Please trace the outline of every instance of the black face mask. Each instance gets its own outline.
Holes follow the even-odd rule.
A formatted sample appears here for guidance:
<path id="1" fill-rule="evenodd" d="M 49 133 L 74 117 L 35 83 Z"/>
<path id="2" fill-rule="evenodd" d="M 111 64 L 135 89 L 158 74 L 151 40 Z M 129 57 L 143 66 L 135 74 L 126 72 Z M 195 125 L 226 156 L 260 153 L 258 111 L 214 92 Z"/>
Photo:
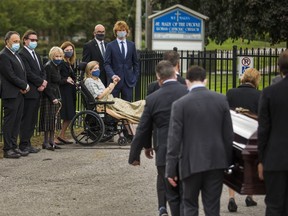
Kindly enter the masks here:
<path id="1" fill-rule="evenodd" d="M 96 39 L 100 40 L 104 40 L 105 34 L 96 34 Z"/>

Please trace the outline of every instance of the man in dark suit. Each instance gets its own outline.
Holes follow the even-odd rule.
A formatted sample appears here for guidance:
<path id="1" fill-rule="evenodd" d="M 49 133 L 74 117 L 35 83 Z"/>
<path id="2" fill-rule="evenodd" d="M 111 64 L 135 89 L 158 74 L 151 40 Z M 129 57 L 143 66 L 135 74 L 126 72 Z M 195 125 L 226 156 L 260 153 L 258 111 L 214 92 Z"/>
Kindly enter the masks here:
<path id="1" fill-rule="evenodd" d="M 165 178 L 165 169 L 166 157 L 167 143 L 168 129 L 171 110 L 171 105 L 173 102 L 187 93 L 187 87 L 176 81 L 174 68 L 170 61 L 164 61 L 159 62 L 156 68 L 156 75 L 159 82 L 160 82 L 161 88 L 155 92 L 147 96 L 144 110 L 134 138 L 131 145 L 129 160 L 129 164 L 136 165 L 140 164 L 140 154 L 143 147 L 145 148 L 145 155 L 149 158 L 153 158 L 152 139 L 152 134 L 153 128 L 157 130 L 156 145 L 154 148 L 156 155 L 156 163 L 158 175 L 162 178 L 165 183 L 165 191 L 172 215 L 175 216 L 180 215 L 180 195 L 179 188 L 174 188 L 170 186 Z M 166 202 L 161 204 L 165 206 L 159 206 L 160 215 L 166 215 L 162 211 L 161 207 L 166 207 Z"/>
<path id="2" fill-rule="evenodd" d="M 186 85 L 186 83 L 185 79 L 181 76 L 179 72 L 180 70 L 180 56 L 178 52 L 173 50 L 169 51 L 168 51 L 163 54 L 163 60 L 167 60 L 171 62 L 173 66 L 176 73 L 177 79 L 177 81 L 181 83 L 182 84 Z M 159 89 L 160 87 L 157 81 L 152 81 L 148 86 L 147 93 L 148 95 L 155 91 Z"/>
<path id="3" fill-rule="evenodd" d="M 30 88 L 27 82 L 26 77 L 26 73 L 24 64 L 20 57 L 16 52 L 20 49 L 20 35 L 15 31 L 8 31 L 5 36 L 5 46 L 0 53 L 0 62 L 1 84 L 1 94 L 2 102 L 4 109 L 3 131 L 4 143 L 3 152 L 4 150 L 4 158 L 18 158 L 21 156 L 27 156 L 30 152 L 22 152 L 17 146 L 17 139 L 19 134 L 20 124 L 22 116 L 24 104 L 24 99 L 23 94 L 26 94 Z"/>
<path id="4" fill-rule="evenodd" d="M 83 54 L 82 61 L 87 63 L 94 60 L 98 62 L 100 67 L 100 78 L 105 87 L 107 87 L 108 82 L 108 78 L 104 67 L 104 57 L 105 55 L 107 42 L 104 41 L 105 35 L 105 27 L 101 24 L 97 24 L 94 29 L 93 36 L 94 34 L 94 38 L 88 42 L 84 44 L 83 49 Z"/>
<path id="5" fill-rule="evenodd" d="M 166 165 L 166 176 L 172 186 L 177 186 L 178 177 L 177 173 L 179 167 L 180 180 L 182 181 L 183 191 L 184 216 L 198 216 L 198 197 L 201 190 L 201 192 L 205 215 L 210 216 L 219 216 L 220 208 L 220 200 L 222 189 L 224 173 L 224 169 L 229 167 L 232 154 L 233 130 L 229 107 L 225 96 L 208 90 L 205 86 L 206 82 L 206 72 L 202 67 L 194 66 L 188 70 L 186 78 L 190 93 L 181 98 L 173 103 L 172 108 L 168 136 L 168 143 Z"/>
<path id="6" fill-rule="evenodd" d="M 258 157 L 259 161 L 258 170 L 260 179 L 264 179 L 266 191 L 265 204 L 266 202 L 266 216 L 288 216 L 288 134 L 287 132 L 288 106 L 287 94 L 288 90 L 288 49 L 280 54 L 278 61 L 278 64 L 280 71 L 283 75 L 283 79 L 280 81 L 264 89 L 260 98 L 258 116 Z"/>
<path id="7" fill-rule="evenodd" d="M 24 151 L 28 151 L 30 153 L 36 153 L 40 151 L 40 149 L 33 147 L 30 140 L 33 135 L 35 127 L 38 117 L 38 108 L 39 110 L 41 92 L 46 88 L 47 82 L 45 79 L 46 75 L 40 56 L 34 51 L 37 46 L 37 42 L 38 40 L 36 32 L 32 30 L 28 30 L 23 34 L 22 40 L 24 47 L 18 52 L 25 66 L 26 70 L 27 77 L 28 83 L 30 87 L 30 91 L 24 95 L 24 107 L 23 114 L 21 122 L 20 131 L 20 141 L 19 146 L 20 150 Z"/>
<path id="8" fill-rule="evenodd" d="M 114 80 L 114 78 L 119 78 L 120 80 L 117 85 L 112 92 L 114 97 L 119 97 L 121 92 L 121 98 L 128 101 L 132 101 L 133 93 L 133 88 L 136 84 L 139 76 L 139 67 L 137 53 L 135 45 L 132 41 L 125 40 L 129 33 L 129 28 L 125 21 L 117 21 L 114 26 L 113 30 L 114 34 L 117 38 L 113 41 L 107 44 L 104 63 L 105 68 L 107 75 L 110 80 Z"/>

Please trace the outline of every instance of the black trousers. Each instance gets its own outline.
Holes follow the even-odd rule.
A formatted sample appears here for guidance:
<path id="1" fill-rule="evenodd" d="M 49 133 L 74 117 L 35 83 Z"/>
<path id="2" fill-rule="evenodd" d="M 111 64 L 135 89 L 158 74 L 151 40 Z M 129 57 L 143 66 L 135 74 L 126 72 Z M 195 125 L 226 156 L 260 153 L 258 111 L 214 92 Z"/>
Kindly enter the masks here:
<path id="1" fill-rule="evenodd" d="M 199 216 L 199 210 L 198 198 L 201 190 L 202 199 L 204 210 L 206 216 L 220 216 L 220 199 L 222 191 L 223 182 L 224 174 L 224 170 L 214 170 L 197 173 L 190 176 L 182 180 L 183 190 L 184 216 Z"/>
<path id="2" fill-rule="evenodd" d="M 182 202 L 181 203 L 182 197 L 181 199 L 182 191 L 182 186 L 180 182 L 178 182 L 178 186 L 176 187 L 172 187 L 165 176 L 165 166 L 157 166 L 157 170 L 158 174 L 157 179 L 157 187 L 158 201 L 159 207 L 165 203 L 165 207 L 166 205 L 166 200 L 168 201 L 170 209 L 172 216 L 183 216 L 184 212 Z M 159 177 L 159 187 L 158 184 L 158 175 Z M 163 185 L 162 181 L 163 182 L 165 183 Z M 164 189 L 164 194 L 163 192 Z"/>
<path id="3" fill-rule="evenodd" d="M 37 123 L 38 115 L 38 111 L 40 103 L 40 97 L 36 98 L 29 99 L 25 98 L 24 102 L 24 106 L 23 115 L 21 120 L 20 129 L 20 139 L 19 148 L 22 150 L 27 147 L 31 147 L 31 143 L 30 140 L 33 135 L 36 123 Z"/>
<path id="4" fill-rule="evenodd" d="M 17 139 L 19 134 L 20 126 L 20 122 L 22 117 L 24 104 L 24 99 L 23 95 L 19 93 L 17 97 L 17 98 L 6 99 L 2 99 L 2 101 L 4 109 L 3 128 L 3 132 L 4 142 L 3 151 L 8 151 L 8 150 L 17 148 Z"/>
<path id="5" fill-rule="evenodd" d="M 288 214 L 288 170 L 286 171 L 264 171 L 264 177 L 266 193 L 265 199 L 266 209 L 266 216 L 287 216 Z"/>

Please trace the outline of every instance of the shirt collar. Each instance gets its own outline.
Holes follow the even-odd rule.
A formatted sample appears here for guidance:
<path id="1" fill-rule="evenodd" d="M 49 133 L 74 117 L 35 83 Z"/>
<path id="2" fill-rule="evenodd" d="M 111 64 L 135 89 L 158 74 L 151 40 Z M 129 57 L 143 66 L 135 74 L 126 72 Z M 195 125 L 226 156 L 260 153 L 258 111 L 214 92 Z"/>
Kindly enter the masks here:
<path id="1" fill-rule="evenodd" d="M 178 80 L 172 79 L 168 79 L 164 81 L 163 84 L 170 82 L 176 81 Z"/>
<path id="2" fill-rule="evenodd" d="M 205 87 L 205 85 L 203 84 L 194 84 L 196 85 L 192 85 L 189 89 L 189 91 L 192 91 L 193 89 L 201 87 Z"/>
<path id="3" fill-rule="evenodd" d="M 127 39 L 121 40 L 117 38 L 116 39 L 119 45 L 120 44 L 121 44 L 122 41 L 123 41 L 125 45 L 126 41 L 126 40 Z"/>

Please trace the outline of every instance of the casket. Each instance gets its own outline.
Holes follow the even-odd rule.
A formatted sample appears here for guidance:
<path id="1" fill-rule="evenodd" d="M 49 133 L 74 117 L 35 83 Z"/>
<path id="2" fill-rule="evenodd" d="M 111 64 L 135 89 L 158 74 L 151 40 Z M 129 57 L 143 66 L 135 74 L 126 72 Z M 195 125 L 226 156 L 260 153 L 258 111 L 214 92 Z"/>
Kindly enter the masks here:
<path id="1" fill-rule="evenodd" d="M 257 170 L 258 157 L 257 146 L 257 134 L 258 122 L 255 118 L 249 117 L 247 115 L 230 110 L 232 121 L 234 134 L 233 149 L 233 164 L 225 174 L 224 178 L 224 182 L 227 186 L 231 188 L 240 194 L 253 195 L 251 194 L 260 195 L 265 194 L 265 189 L 263 181 L 259 180 Z"/>

